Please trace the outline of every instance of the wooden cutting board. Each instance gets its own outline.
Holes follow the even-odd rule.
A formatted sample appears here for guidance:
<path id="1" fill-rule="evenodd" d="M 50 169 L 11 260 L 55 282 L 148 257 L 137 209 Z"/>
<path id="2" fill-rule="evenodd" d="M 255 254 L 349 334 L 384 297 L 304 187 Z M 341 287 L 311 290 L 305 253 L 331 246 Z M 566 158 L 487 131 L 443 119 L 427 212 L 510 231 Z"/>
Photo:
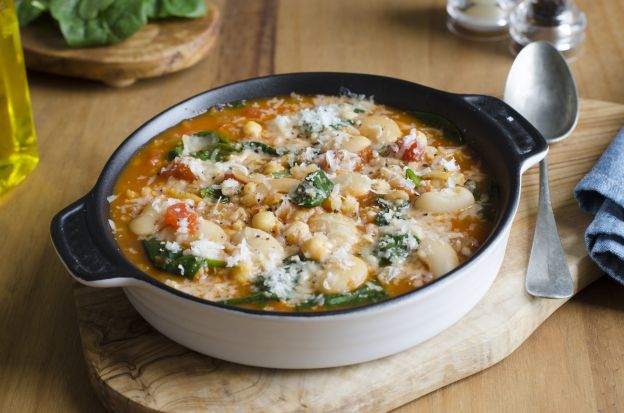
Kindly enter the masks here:
<path id="1" fill-rule="evenodd" d="M 208 411 L 231 412 L 272 412 L 327 411 L 378 412 L 391 410 L 432 391 L 489 367 L 508 356 L 547 318 L 567 300 L 536 299 L 525 293 L 524 281 L 534 225 L 537 202 L 537 167 L 525 173 L 520 207 L 512 229 L 504 263 L 496 280 L 484 299 L 465 317 L 446 331 L 424 343 L 394 356 L 358 365 L 331 369 L 287 371 L 247 367 L 218 360 L 195 353 L 169 340 L 150 327 L 136 312 L 119 289 L 97 289 L 76 285 L 75 292 L 80 331 L 90 380 L 108 410 L 118 412 L 191 412 Z M 602 274 L 588 257 L 583 242 L 583 233 L 591 218 L 579 210 L 572 196 L 573 187 L 592 166 L 619 129 L 624 126 L 624 105 L 585 100 L 581 104 L 581 117 L 578 127 L 568 140 L 553 147 L 549 156 L 551 188 L 559 230 L 578 292 Z"/>
<path id="2" fill-rule="evenodd" d="M 66 76 L 79 77 L 100 81 L 114 87 L 123 87 L 131 85 L 138 79 L 155 77 L 175 72 L 190 67 L 202 59 L 214 45 L 219 31 L 219 13 L 215 7 L 208 3 L 208 11 L 203 17 L 194 19 L 170 19 L 149 23 L 131 37 L 120 43 L 105 47 L 71 48 L 66 44 L 59 30 L 52 21 L 38 21 L 20 30 L 26 64 L 29 69 Z"/>

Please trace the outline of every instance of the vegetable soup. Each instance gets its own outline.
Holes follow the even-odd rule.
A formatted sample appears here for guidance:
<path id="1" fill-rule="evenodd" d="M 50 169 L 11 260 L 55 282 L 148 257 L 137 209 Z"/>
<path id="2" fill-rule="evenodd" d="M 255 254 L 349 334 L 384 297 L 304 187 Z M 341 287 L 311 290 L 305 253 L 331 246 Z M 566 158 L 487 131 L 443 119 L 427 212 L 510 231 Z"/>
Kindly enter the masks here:
<path id="1" fill-rule="evenodd" d="M 372 98 L 353 94 L 338 96 L 304 96 L 294 95 L 235 102 L 210 108 L 206 113 L 184 121 L 154 138 L 138 151 L 121 174 L 110 198 L 110 224 L 121 250 L 138 268 L 169 286 L 202 299 L 266 311 L 322 311 L 362 305 L 392 297 L 422 287 L 456 267 L 476 252 L 492 230 L 491 218 L 496 208 L 495 187 L 476 153 L 465 144 L 459 130 L 442 117 L 427 113 L 406 111 L 375 103 Z"/>

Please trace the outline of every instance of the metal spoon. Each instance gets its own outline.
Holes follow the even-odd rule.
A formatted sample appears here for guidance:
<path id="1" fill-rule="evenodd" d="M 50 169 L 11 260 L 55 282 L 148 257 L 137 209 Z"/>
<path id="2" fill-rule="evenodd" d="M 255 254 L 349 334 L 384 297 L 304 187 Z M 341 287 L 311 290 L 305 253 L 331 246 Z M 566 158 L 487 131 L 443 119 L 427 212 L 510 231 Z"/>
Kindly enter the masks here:
<path id="1" fill-rule="evenodd" d="M 504 100 L 534 125 L 542 134 L 549 144 L 560 141 L 567 137 L 576 126 L 579 114 L 577 88 L 569 67 L 560 53 L 547 42 L 541 41 L 528 44 L 518 55 L 512 66 L 506 82 Z M 526 289 L 530 295 L 551 298 L 565 298 L 573 295 L 573 283 L 557 229 L 552 207 L 548 183 L 548 167 L 546 157 L 540 164 L 540 181 L 539 204 L 535 230 L 526 278 Z"/>

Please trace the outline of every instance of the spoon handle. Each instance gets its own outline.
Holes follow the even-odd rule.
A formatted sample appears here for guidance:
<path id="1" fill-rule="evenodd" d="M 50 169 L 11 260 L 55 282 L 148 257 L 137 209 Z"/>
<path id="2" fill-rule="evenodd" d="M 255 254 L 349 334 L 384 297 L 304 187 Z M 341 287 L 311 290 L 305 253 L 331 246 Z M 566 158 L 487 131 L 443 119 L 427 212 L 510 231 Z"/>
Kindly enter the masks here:
<path id="1" fill-rule="evenodd" d="M 566 298 L 573 295 L 573 281 L 568 267 L 560 238 L 558 234 L 550 196 L 548 180 L 548 167 L 546 158 L 540 162 L 540 182 L 539 203 L 537 215 L 537 219 L 526 278 L 526 291 L 533 296 L 551 298 Z"/>

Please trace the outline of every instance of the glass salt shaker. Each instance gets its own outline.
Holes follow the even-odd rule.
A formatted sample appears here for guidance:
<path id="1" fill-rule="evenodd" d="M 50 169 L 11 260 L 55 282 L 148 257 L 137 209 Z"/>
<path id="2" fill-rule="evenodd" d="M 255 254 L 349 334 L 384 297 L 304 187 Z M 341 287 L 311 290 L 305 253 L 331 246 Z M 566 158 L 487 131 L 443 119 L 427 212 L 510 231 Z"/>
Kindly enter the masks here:
<path id="1" fill-rule="evenodd" d="M 516 6 L 517 0 L 448 0 L 446 9 L 448 15 L 447 26 L 450 31 L 458 35 L 475 39 L 486 40 L 497 40 L 508 36 L 508 18 L 511 11 Z"/>

